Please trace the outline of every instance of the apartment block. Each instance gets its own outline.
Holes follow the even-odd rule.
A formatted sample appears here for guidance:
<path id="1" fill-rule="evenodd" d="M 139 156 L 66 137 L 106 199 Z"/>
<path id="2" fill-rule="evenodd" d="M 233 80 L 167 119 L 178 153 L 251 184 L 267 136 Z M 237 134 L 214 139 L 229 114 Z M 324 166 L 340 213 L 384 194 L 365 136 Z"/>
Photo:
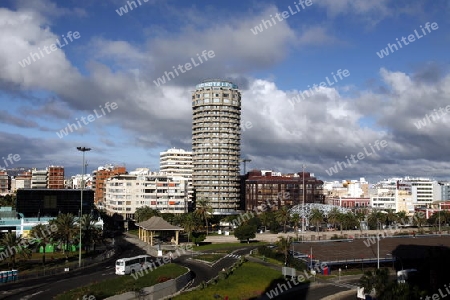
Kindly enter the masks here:
<path id="1" fill-rule="evenodd" d="M 246 175 L 245 182 L 245 210 L 258 210 L 264 204 L 270 203 L 274 211 L 283 206 L 289 206 L 298 205 L 303 203 L 317 203 L 324 204 L 325 197 L 323 193 L 323 181 L 317 179 L 310 173 L 306 172 L 304 173 L 300 172 L 293 174 L 282 174 L 279 172 L 275 172 L 263 170 L 252 170 Z"/>
<path id="2" fill-rule="evenodd" d="M 37 170 L 35 167 L 32 171 L 31 186 L 32 189 L 43 189 L 47 188 L 47 185 L 48 173 L 47 169 L 41 170 Z"/>
<path id="3" fill-rule="evenodd" d="M 31 184 L 32 174 L 31 170 L 29 171 L 27 171 L 20 173 L 13 179 L 14 183 L 14 187 L 12 187 L 12 191 L 15 192 L 19 189 L 29 189 L 31 188 Z"/>
<path id="4" fill-rule="evenodd" d="M 64 167 L 58 166 L 49 166 L 47 169 L 48 173 L 47 178 L 48 182 L 47 183 L 47 188 L 50 189 L 63 189 L 65 188 L 64 177 Z"/>
<path id="5" fill-rule="evenodd" d="M 106 165 L 98 168 L 97 170 L 93 171 L 92 184 L 92 188 L 95 192 L 94 197 L 94 203 L 100 205 L 104 202 L 105 190 L 105 181 L 110 178 L 110 177 L 127 173 L 125 166 Z"/>
<path id="6" fill-rule="evenodd" d="M 4 195 L 10 193 L 11 187 L 11 178 L 6 171 L 0 171 L 0 195 Z"/>
<path id="7" fill-rule="evenodd" d="M 186 180 L 185 184 L 187 188 L 188 197 L 188 201 L 192 202 L 193 198 L 193 192 L 192 179 L 193 167 L 192 152 L 181 149 L 172 148 L 164 152 L 160 152 L 160 172 L 165 173 L 169 175 L 182 177 Z"/>
<path id="8" fill-rule="evenodd" d="M 192 108 L 193 112 L 192 135 L 193 167 L 193 185 L 195 192 L 195 198 L 207 200 L 211 206 L 215 215 L 230 215 L 237 214 L 240 207 L 240 145 L 241 95 L 238 86 L 229 81 L 217 80 L 207 80 L 197 85 L 192 95 Z"/>
<path id="9" fill-rule="evenodd" d="M 172 213 L 179 214 L 187 212 L 188 197 L 184 178 L 177 176 L 172 176 L 159 172 L 152 172 L 141 169 L 137 172 L 132 172 L 126 175 L 118 175 L 108 178 L 105 182 L 105 196 L 104 207 L 109 214 L 117 214 L 121 215 L 126 219 L 134 219 L 134 214 L 137 208 L 144 206 L 148 206 L 163 213 Z"/>

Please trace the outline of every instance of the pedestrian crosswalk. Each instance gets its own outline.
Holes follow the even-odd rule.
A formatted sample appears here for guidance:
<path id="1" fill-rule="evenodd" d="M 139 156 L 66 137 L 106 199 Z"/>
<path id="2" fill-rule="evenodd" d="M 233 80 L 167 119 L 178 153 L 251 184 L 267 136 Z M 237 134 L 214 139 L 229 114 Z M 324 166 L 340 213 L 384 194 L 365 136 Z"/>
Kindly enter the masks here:
<path id="1" fill-rule="evenodd" d="M 240 259 L 241 257 L 241 255 L 229 254 L 224 257 L 229 257 L 237 259 Z"/>

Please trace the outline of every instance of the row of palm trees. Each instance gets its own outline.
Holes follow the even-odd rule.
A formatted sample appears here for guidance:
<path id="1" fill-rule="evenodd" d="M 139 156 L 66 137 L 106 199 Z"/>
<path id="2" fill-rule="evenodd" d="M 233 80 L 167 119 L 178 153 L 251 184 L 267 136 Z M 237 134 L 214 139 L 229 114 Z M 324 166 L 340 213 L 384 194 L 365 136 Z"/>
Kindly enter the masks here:
<path id="1" fill-rule="evenodd" d="M 46 246 L 52 244 L 58 244 L 62 254 L 69 250 L 71 245 L 79 245 L 80 223 L 81 225 L 81 242 L 86 253 L 91 250 L 91 245 L 95 251 L 95 246 L 102 241 L 102 230 L 95 225 L 97 220 L 90 214 L 83 215 L 78 223 L 78 218 L 71 214 L 59 214 L 57 218 L 49 221 L 49 224 L 39 224 L 35 226 L 30 230 L 29 237 L 24 237 L 13 232 L 9 232 L 3 235 L 0 240 L 0 244 L 4 247 L 3 257 L 8 257 L 8 265 L 14 268 L 17 258 L 30 259 L 34 250 L 43 249 L 43 254 L 42 261 L 45 265 Z"/>

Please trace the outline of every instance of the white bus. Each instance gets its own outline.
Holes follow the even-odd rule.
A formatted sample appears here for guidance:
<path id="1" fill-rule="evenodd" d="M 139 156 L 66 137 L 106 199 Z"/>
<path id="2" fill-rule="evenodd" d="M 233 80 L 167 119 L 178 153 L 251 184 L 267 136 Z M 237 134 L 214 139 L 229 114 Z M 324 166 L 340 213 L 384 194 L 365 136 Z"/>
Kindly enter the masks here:
<path id="1" fill-rule="evenodd" d="M 130 274 L 149 268 L 152 262 L 152 258 L 150 256 L 146 255 L 140 255 L 134 257 L 118 259 L 116 261 L 116 269 L 115 273 L 118 275 L 126 275 Z"/>

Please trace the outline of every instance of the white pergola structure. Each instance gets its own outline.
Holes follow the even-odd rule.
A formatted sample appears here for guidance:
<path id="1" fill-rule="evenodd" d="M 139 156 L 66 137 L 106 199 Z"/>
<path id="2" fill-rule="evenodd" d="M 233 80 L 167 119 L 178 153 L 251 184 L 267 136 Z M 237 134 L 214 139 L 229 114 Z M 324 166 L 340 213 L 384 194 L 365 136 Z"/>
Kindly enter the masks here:
<path id="1" fill-rule="evenodd" d="M 138 228 L 138 235 L 141 240 L 153 246 L 153 237 L 156 232 L 166 231 L 170 231 L 175 232 L 175 244 L 178 245 L 179 243 L 179 232 L 185 229 L 180 227 L 172 225 L 160 217 L 154 216 L 149 219 L 145 221 L 135 224 Z"/>
<path id="2" fill-rule="evenodd" d="M 338 206 L 325 204 L 310 203 L 304 204 L 306 205 L 301 204 L 294 206 L 290 209 L 290 213 L 292 217 L 293 214 L 297 214 L 301 217 L 299 218 L 304 218 L 307 223 L 310 218 L 312 209 L 317 209 L 323 213 L 326 218 L 331 210 L 337 208 L 339 212 L 344 213 L 351 212 L 351 210 L 349 209 Z"/>

